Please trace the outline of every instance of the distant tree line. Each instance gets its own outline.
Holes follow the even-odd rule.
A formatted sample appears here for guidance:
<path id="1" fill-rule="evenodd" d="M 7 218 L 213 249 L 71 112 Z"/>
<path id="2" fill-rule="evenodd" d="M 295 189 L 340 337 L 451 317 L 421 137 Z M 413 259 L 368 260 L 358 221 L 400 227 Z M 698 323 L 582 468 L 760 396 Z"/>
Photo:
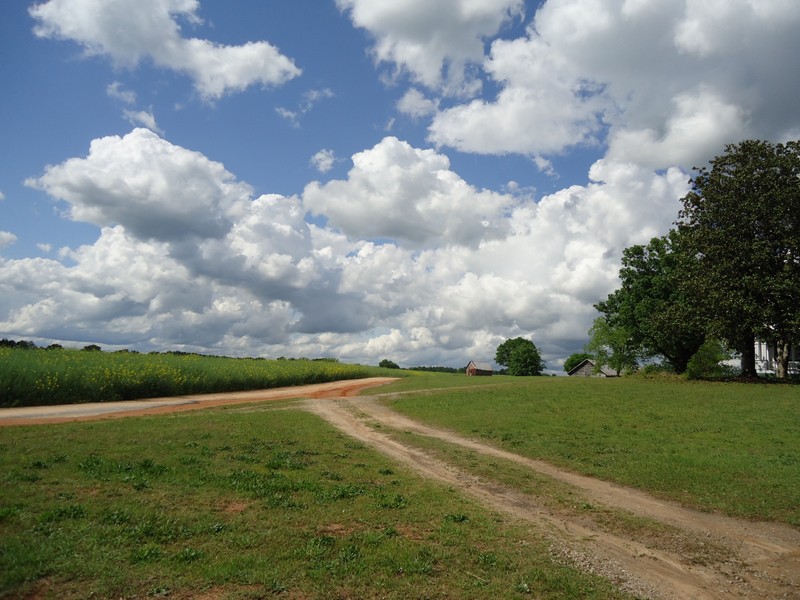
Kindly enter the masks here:
<path id="1" fill-rule="evenodd" d="M 463 373 L 466 371 L 467 365 L 463 366 L 465 367 L 459 368 L 440 366 L 418 366 L 412 367 L 408 370 L 428 372 L 436 372 L 456 374 L 457 373 Z"/>
<path id="2" fill-rule="evenodd" d="M 729 348 L 741 358 L 741 375 L 746 378 L 756 378 L 755 339 L 765 341 L 777 350 L 776 376 L 787 377 L 790 344 L 800 342 L 800 142 L 773 144 L 763 141 L 746 141 L 726 147 L 725 153 L 709 162 L 710 167 L 697 168 L 673 229 L 667 235 L 624 249 L 620 273 L 621 287 L 594 306 L 601 314 L 592 325 L 587 352 L 618 371 L 635 370 L 641 363 L 659 359 L 676 373 L 713 374 Z"/>

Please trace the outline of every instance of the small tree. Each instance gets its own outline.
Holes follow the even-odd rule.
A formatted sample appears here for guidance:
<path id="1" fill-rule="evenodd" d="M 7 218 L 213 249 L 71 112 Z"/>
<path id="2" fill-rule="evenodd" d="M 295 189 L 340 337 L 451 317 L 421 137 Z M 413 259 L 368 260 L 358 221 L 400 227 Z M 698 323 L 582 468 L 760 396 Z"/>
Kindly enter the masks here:
<path id="1" fill-rule="evenodd" d="M 498 364 L 508 367 L 508 374 L 515 376 L 534 376 L 541 375 L 545 366 L 538 349 L 532 341 L 520 337 L 512 339 L 508 339 L 497 347 L 495 360 Z"/>
<path id="2" fill-rule="evenodd" d="M 689 379 L 701 379 L 706 378 L 721 377 L 729 373 L 730 369 L 726 369 L 722 362 L 731 359 L 731 355 L 720 341 L 710 338 L 705 342 L 688 362 L 686 374 Z"/>
<path id="3" fill-rule="evenodd" d="M 578 353 L 574 353 L 568 357 L 565 361 L 564 366 L 564 371 L 569 372 L 578 365 L 585 360 L 593 358 L 591 354 L 586 352 L 582 352 Z"/>
<path id="4" fill-rule="evenodd" d="M 394 362 L 387 359 L 382 359 L 384 360 L 381 360 L 378 366 L 384 368 L 395 369 L 399 369 L 400 367 L 395 363 Z"/>
<path id="5" fill-rule="evenodd" d="M 589 331 L 590 340 L 585 349 L 596 358 L 595 370 L 599 372 L 603 365 L 607 365 L 619 373 L 627 371 L 635 371 L 638 367 L 638 346 L 633 340 L 631 333 L 623 327 L 611 325 L 606 318 L 601 316 L 595 319 L 592 327 Z"/>

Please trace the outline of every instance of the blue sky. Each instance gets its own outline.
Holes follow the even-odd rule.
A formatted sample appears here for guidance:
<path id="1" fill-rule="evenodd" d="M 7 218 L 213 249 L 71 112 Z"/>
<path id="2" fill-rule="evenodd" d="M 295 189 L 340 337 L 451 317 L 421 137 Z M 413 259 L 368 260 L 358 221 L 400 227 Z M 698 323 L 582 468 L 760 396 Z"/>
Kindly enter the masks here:
<path id="1" fill-rule="evenodd" d="M 334 356 L 349 362 L 463 366 L 470 360 L 490 360 L 504 338 L 531 337 L 553 370 L 586 342 L 596 303 L 616 288 L 621 250 L 667 232 L 677 214 L 692 168 L 723 152 L 725 144 L 751 138 L 784 141 L 800 137 L 800 76 L 792 62 L 800 53 L 800 4 L 781 0 L 731 0 L 720 7 L 693 0 L 440 0 L 295 0 L 288 2 L 197 0 L 53 0 L 0 5 L 0 133 L 0 336 L 37 342 L 268 356 Z"/>

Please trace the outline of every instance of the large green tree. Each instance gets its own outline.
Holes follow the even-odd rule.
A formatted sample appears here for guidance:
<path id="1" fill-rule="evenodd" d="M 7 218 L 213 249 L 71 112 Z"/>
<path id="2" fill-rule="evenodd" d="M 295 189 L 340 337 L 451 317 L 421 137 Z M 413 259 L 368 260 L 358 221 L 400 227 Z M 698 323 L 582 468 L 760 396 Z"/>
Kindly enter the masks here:
<path id="1" fill-rule="evenodd" d="M 682 199 L 683 207 L 677 223 L 682 242 L 692 260 L 686 263 L 682 281 L 683 289 L 694 298 L 707 324 L 708 333 L 725 341 L 741 355 L 743 376 L 755 376 L 754 338 L 758 337 L 776 345 L 782 355 L 778 373 L 784 376 L 788 360 L 788 344 L 800 340 L 800 142 L 773 144 L 763 141 L 745 141 L 727 146 L 724 154 L 710 161 L 710 167 L 696 168 L 691 191 Z"/>
<path id="2" fill-rule="evenodd" d="M 606 299 L 594 306 L 604 315 L 608 325 L 613 328 L 621 328 L 628 333 L 625 343 L 637 348 L 637 353 L 642 357 L 660 356 L 667 361 L 676 372 L 684 373 L 689 360 L 705 341 L 704 325 L 684 288 L 679 285 L 687 260 L 692 260 L 682 251 L 679 232 L 673 230 L 666 236 L 652 239 L 647 245 L 635 245 L 624 250 L 619 275 L 622 285 Z"/>
<path id="3" fill-rule="evenodd" d="M 532 341 L 521 337 L 507 340 L 498 346 L 496 350 L 495 362 L 508 368 L 508 374 L 518 376 L 530 376 L 541 375 L 545 365 L 541 358 L 540 352 Z"/>

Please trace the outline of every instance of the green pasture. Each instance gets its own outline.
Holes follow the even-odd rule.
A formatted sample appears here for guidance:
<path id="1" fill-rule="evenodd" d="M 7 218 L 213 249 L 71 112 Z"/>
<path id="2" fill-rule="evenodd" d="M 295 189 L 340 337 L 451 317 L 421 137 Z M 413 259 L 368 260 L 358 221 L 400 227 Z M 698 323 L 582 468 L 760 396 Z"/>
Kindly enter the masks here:
<path id="1" fill-rule="evenodd" d="M 237 391 L 316 383 L 376 376 L 398 376 L 399 370 L 346 364 L 331 360 L 271 360 L 206 356 L 191 354 L 141 354 L 129 352 L 106 352 L 63 349 L 36 349 L 0 347 L 0 407 L 45 405 L 124 400 L 214 392 Z"/>
<path id="2" fill-rule="evenodd" d="M 485 510 L 452 489 L 428 482 L 344 435 L 287 401 L 130 419 L 0 429 L 0 598 L 123 598 L 144 597 L 253 599 L 258 598 L 625 598 L 606 581 L 575 570 L 554 557 L 537 528 Z M 367 393 L 381 393 L 393 408 L 412 417 L 568 469 L 628 485 L 705 510 L 800 525 L 800 388 L 795 385 L 691 382 L 679 379 L 468 378 L 462 375 L 406 373 L 409 377 Z M 701 562 L 729 560 L 724 551 L 651 521 L 595 504 L 567 486 L 510 463 L 406 432 L 388 432 L 476 475 L 536 496 L 543 505 L 582 514 L 601 531 L 621 533 Z"/>
<path id="3" fill-rule="evenodd" d="M 558 563 L 536 530 L 488 512 L 451 489 L 425 481 L 335 430 L 316 417 L 291 408 L 291 402 L 108 421 L 0 429 L 0 597 L 5 598 L 292 598 L 626 598 L 606 581 Z"/>
<path id="4" fill-rule="evenodd" d="M 391 407 L 413 418 L 470 436 L 528 457 L 542 459 L 566 469 L 631 486 L 708 511 L 719 511 L 742 517 L 780 521 L 800 526 L 800 385 L 692 382 L 677 378 L 523 378 L 501 377 L 483 378 L 476 387 L 466 376 L 438 375 L 446 389 L 411 392 L 392 396 Z M 401 391 L 419 386 L 422 381 L 413 378 L 388 385 L 380 391 Z"/>

